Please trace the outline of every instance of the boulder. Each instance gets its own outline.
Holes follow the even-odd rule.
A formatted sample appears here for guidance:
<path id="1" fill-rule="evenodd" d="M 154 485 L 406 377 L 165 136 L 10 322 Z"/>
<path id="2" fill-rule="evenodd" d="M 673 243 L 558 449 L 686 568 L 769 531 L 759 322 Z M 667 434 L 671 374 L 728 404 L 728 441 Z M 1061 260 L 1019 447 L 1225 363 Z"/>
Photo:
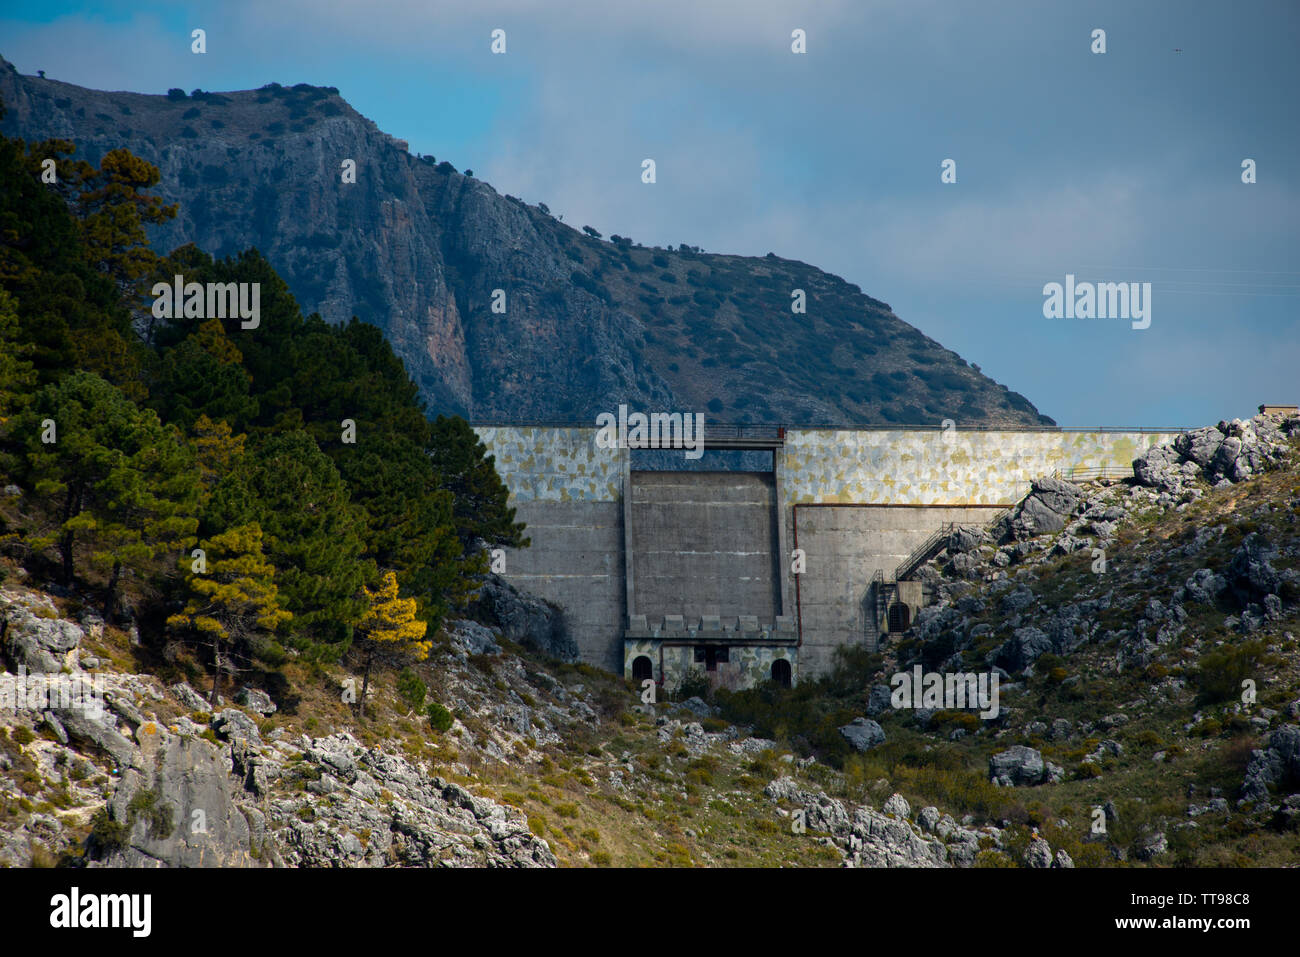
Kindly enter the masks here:
<path id="1" fill-rule="evenodd" d="M 1034 837 L 1024 852 L 1024 862 L 1026 867 L 1033 868 L 1050 868 L 1053 863 L 1053 853 L 1049 843 L 1041 837 Z"/>
<path id="2" fill-rule="evenodd" d="M 275 856 L 263 838 L 256 842 L 249 815 L 261 813 L 239 808 L 235 800 L 241 793 L 238 782 L 230 774 L 230 761 L 224 750 L 199 739 L 167 734 L 154 726 L 152 759 L 141 763 L 140 770 L 126 770 L 109 804 L 113 818 L 130 826 L 127 847 L 106 854 L 98 866 L 125 867 L 252 867 L 272 863 Z M 132 809 L 132 804 L 148 806 L 148 814 Z"/>
<path id="3" fill-rule="evenodd" d="M 888 815 L 892 815 L 901 819 L 906 819 L 910 817 L 911 810 L 910 805 L 904 797 L 900 794 L 894 793 L 885 803 L 882 808 L 882 812 Z"/>
<path id="4" fill-rule="evenodd" d="M 1044 631 L 1034 626 L 1024 626 L 1015 630 L 1012 637 L 1005 642 L 995 654 L 995 663 L 1013 672 L 1022 670 L 1031 664 L 1044 654 L 1054 651 L 1053 641 Z"/>
<path id="5" fill-rule="evenodd" d="M 989 778 L 996 785 L 1005 787 L 1020 786 L 1030 786 L 1042 783 L 1047 777 L 1047 767 L 1040 752 L 1024 745 L 1016 745 L 1007 750 L 993 755 L 989 761 Z"/>
<path id="6" fill-rule="evenodd" d="M 1182 491 L 1185 476 L 1180 467 L 1180 459 L 1177 451 L 1170 445 L 1159 445 L 1151 448 L 1133 461 L 1135 479 L 1139 485 L 1175 494 Z"/>
<path id="7" fill-rule="evenodd" d="M 1216 598 L 1227 586 L 1227 580 L 1208 568 L 1201 568 L 1185 581 L 1184 587 L 1188 600 L 1209 604 L 1213 604 Z"/>
<path id="8" fill-rule="evenodd" d="M 1163 832 L 1155 832 L 1141 838 L 1135 851 L 1135 855 L 1139 860 L 1147 861 L 1168 851 L 1168 842 L 1166 836 Z"/>
<path id="9" fill-rule="evenodd" d="M 711 706 L 701 698 L 697 696 L 693 696 L 680 703 L 679 707 L 698 717 L 704 718 L 713 717 L 719 713 L 719 709 L 715 708 Z"/>
<path id="10" fill-rule="evenodd" d="M 1258 532 L 1250 532 L 1234 554 L 1227 570 L 1227 582 L 1243 605 L 1267 595 L 1276 594 L 1281 585 L 1282 578 L 1270 561 L 1279 551 Z"/>
<path id="11" fill-rule="evenodd" d="M 838 729 L 840 733 L 857 751 L 862 752 L 884 743 L 886 739 L 885 732 L 876 721 L 864 717 L 854 718 L 850 724 L 843 726 Z"/>
<path id="12" fill-rule="evenodd" d="M 984 530 L 977 526 L 958 526 L 950 533 L 947 545 L 947 551 L 952 555 L 962 554 L 974 551 L 988 539 Z"/>
<path id="13" fill-rule="evenodd" d="M 970 579 L 978 577 L 980 571 L 978 558 L 972 554 L 960 553 L 953 556 L 944 567 L 944 573 L 951 577 Z"/>
<path id="14" fill-rule="evenodd" d="M 171 686 L 170 690 L 183 706 L 195 712 L 208 712 L 210 708 L 209 702 L 187 683 L 181 682 Z"/>
<path id="15" fill-rule="evenodd" d="M 1060 531 L 1065 526 L 1066 516 L 1049 508 L 1038 498 L 1031 496 L 1023 501 L 1020 506 L 1018 520 L 1025 532 L 1036 535 Z"/>
<path id="16" fill-rule="evenodd" d="M 973 863 L 973 857 L 968 855 L 950 856 L 949 849 L 937 838 L 924 836 L 904 818 L 892 817 L 865 806 L 849 807 L 819 791 L 804 791 L 793 778 L 781 777 L 768 784 L 763 793 L 772 800 L 786 802 L 805 810 L 807 830 L 830 834 L 829 841 L 843 853 L 849 866 L 881 867 L 941 867 L 956 863 Z"/>
<path id="17" fill-rule="evenodd" d="M 260 734 L 256 725 L 252 719 L 237 709 L 226 709 L 213 716 L 212 725 L 215 731 L 222 736 L 234 741 L 244 740 L 256 745 L 261 745 Z"/>
<path id="18" fill-rule="evenodd" d="M 1206 427 L 1181 434 L 1173 443 L 1175 449 L 1183 458 L 1193 461 L 1203 468 L 1209 465 L 1224 442 L 1225 436 L 1216 427 Z"/>
<path id="19" fill-rule="evenodd" d="M 1246 770 L 1241 791 L 1241 801 L 1258 803 L 1267 800 L 1271 788 L 1288 784 L 1300 794 L 1300 726 L 1288 725 L 1273 731 L 1265 748 L 1254 750 Z"/>
<path id="20" fill-rule="evenodd" d="M 106 753 L 122 768 L 131 765 L 135 752 L 133 744 L 118 732 L 105 712 L 79 707 L 50 709 L 71 739 L 79 741 Z"/>
<path id="21" fill-rule="evenodd" d="M 235 696 L 236 702 L 251 710 L 261 714 L 271 714 L 277 710 L 277 706 L 266 692 L 254 688 L 244 687 Z"/>
<path id="22" fill-rule="evenodd" d="M 1036 599 L 1033 591 L 1023 584 L 1001 598 L 1000 607 L 1004 614 L 1012 614 L 1024 610 L 1034 604 Z"/>
<path id="23" fill-rule="evenodd" d="M 1053 513 L 1063 516 L 1073 513 L 1084 496 L 1083 490 L 1072 483 L 1051 477 L 1044 477 L 1033 480 L 1031 484 L 1031 498 L 1035 499 Z"/>

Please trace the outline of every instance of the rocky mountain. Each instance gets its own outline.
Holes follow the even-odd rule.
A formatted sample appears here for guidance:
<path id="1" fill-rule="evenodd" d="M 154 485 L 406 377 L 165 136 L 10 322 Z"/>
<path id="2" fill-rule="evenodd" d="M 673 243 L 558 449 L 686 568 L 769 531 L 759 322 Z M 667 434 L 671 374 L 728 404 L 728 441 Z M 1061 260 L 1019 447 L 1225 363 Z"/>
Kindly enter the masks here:
<path id="1" fill-rule="evenodd" d="M 333 88 L 270 84 L 258 90 L 217 94 L 174 90 L 167 96 L 98 91 L 20 73 L 0 58 L 0 95 L 7 109 L 3 131 L 33 141 L 56 137 L 75 141 L 79 156 L 96 163 L 110 148 L 125 147 L 161 169 L 160 194 L 180 204 L 180 214 L 151 237 L 162 253 L 190 241 L 219 256 L 256 246 L 288 282 L 305 310 L 339 323 L 355 315 L 382 328 L 434 411 L 458 412 L 480 421 L 589 420 L 623 402 L 642 408 L 705 411 L 712 422 L 828 424 L 869 423 L 1051 425 L 1031 404 L 895 316 L 889 306 L 839 278 L 793 260 L 706 254 L 689 247 L 653 248 L 575 228 L 431 156 L 417 156 L 350 107 Z M 806 314 L 791 311 L 798 289 L 806 300 Z M 347 162 L 355 161 L 355 183 L 343 182 Z"/>

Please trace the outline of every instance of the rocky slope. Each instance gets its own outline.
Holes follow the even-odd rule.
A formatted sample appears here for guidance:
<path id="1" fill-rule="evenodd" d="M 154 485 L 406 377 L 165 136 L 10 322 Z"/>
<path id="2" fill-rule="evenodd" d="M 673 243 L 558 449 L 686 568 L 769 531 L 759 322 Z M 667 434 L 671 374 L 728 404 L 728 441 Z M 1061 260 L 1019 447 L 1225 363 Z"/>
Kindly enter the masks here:
<path id="1" fill-rule="evenodd" d="M 74 707 L 0 709 L 0 787 L 4 800 L 4 826 L 0 828 L 0 863 L 21 866 L 57 852 L 86 851 L 77 861 L 95 866 L 340 866 L 352 865 L 555 866 L 555 857 L 517 812 L 431 774 L 425 763 L 361 743 L 345 731 L 317 737 L 274 728 L 263 739 L 258 726 L 276 707 L 267 694 L 250 689 L 241 708 L 231 705 L 209 714 L 207 701 L 184 682 L 167 688 L 156 676 L 121 672 L 108 660 L 82 650 L 83 626 L 59 616 L 48 595 L 6 586 L 0 593 L 10 671 L 0 674 L 0 687 L 21 688 L 48 675 L 89 688 L 99 680 L 105 690 L 103 711 Z M 102 635 L 103 624 L 91 618 L 86 626 Z"/>
<path id="2" fill-rule="evenodd" d="M 0 709 L 0 865 L 129 866 L 568 866 L 737 864 L 917 867 L 973 865 L 980 850 L 1003 846 L 998 827 L 973 828 L 930 806 L 914 815 L 902 795 L 891 795 L 881 809 L 826 794 L 842 785 L 831 768 L 725 722 L 702 700 L 646 707 L 622 680 L 586 668 L 535 659 L 495 631 L 470 620 L 451 623 L 425 673 L 455 716 L 445 736 L 431 730 L 381 681 L 368 701 L 371 718 L 360 723 L 334 692 L 346 672 L 324 679 L 322 694 L 284 695 L 293 713 L 287 715 L 265 691 L 248 685 L 213 709 L 191 684 L 132 669 L 147 654 L 148 636 L 107 628 L 90 612 L 75 612 L 75 600 L 8 583 L 0 588 L 5 671 L 0 672 L 0 697 L 34 676 L 79 684 L 102 683 L 103 711 L 30 699 Z"/>
<path id="3" fill-rule="evenodd" d="M 1050 425 L 1031 404 L 897 318 L 887 306 L 844 281 L 800 262 L 641 247 L 622 237 L 595 238 L 558 221 L 541 205 L 528 205 L 432 157 L 417 157 L 350 107 L 333 88 L 270 85 L 255 91 L 163 96 L 97 91 L 18 73 L 0 58 L 0 96 L 8 110 L 2 130 L 30 141 L 59 137 L 77 142 L 80 156 L 95 162 L 110 149 L 124 146 L 161 169 L 161 195 L 180 204 L 180 215 L 153 235 L 160 252 L 190 241 L 219 256 L 256 246 L 286 279 L 305 310 L 341 322 L 354 314 L 382 328 L 434 411 L 453 411 L 483 421 L 587 420 L 624 402 L 636 407 L 707 411 L 709 421 L 820 424 L 882 423 Z M 807 294 L 807 314 L 790 312 L 795 289 Z M 343 161 L 356 160 L 356 183 L 342 183 Z M 505 314 L 491 312 L 493 289 L 505 291 Z"/>
<path id="4" fill-rule="evenodd" d="M 1134 480 L 1076 485 L 1049 478 L 991 529 L 957 529 L 943 552 L 917 573 L 937 598 L 890 651 L 886 671 L 916 667 L 948 673 L 993 669 L 1001 676 L 1003 700 L 998 719 L 985 723 L 934 708 L 895 714 L 881 684 L 868 711 L 890 736 L 915 726 L 969 765 L 986 760 L 991 783 L 1033 795 L 1030 815 L 1050 838 L 1095 865 L 1107 859 L 1161 863 L 1254 865 L 1300 861 L 1300 530 L 1300 417 L 1257 417 L 1188 433 L 1136 460 Z"/>

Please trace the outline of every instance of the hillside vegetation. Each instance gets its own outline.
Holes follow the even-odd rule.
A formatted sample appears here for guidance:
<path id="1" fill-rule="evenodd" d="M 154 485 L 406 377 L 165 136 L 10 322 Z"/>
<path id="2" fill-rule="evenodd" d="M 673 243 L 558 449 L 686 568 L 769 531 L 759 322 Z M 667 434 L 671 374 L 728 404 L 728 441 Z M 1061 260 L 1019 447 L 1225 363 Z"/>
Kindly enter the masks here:
<path id="1" fill-rule="evenodd" d="M 385 632 L 379 613 L 412 619 L 434 632 L 447 613 L 464 605 L 486 569 L 485 545 L 525 543 L 501 482 L 471 428 L 461 419 L 427 420 L 415 386 L 377 328 L 356 322 L 334 327 L 315 316 L 304 319 L 286 285 L 254 250 L 219 261 L 190 246 L 159 258 L 145 240 L 144 224 L 175 214 L 147 191 L 158 183 L 158 171 L 125 151 L 111 151 L 97 168 L 67 159 L 70 143 L 25 144 L 0 140 L 0 483 L 0 551 L 65 593 L 91 594 L 104 622 L 134 621 L 161 662 L 192 654 L 209 669 L 211 695 L 233 678 L 289 692 L 282 668 L 290 657 L 337 662 L 360 640 Z M 188 281 L 258 284 L 261 312 L 257 328 L 244 328 L 240 317 L 156 319 L 144 303 L 153 283 L 180 274 Z M 409 630 L 386 645 L 418 661 L 420 636 Z M 383 604 L 379 587 L 390 574 L 410 607 Z M 57 187 L 41 183 L 42 159 L 61 155 Z"/>

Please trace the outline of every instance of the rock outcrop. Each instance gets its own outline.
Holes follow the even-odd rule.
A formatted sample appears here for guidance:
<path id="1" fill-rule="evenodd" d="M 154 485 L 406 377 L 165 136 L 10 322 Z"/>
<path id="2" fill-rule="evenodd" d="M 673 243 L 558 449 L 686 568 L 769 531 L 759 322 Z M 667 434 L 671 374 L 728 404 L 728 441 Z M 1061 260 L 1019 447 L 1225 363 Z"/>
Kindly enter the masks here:
<path id="1" fill-rule="evenodd" d="M 766 785 L 765 795 L 780 806 L 784 815 L 802 811 L 802 824 L 809 836 L 824 835 L 820 839 L 839 850 L 847 867 L 915 868 L 920 867 L 972 867 L 982 849 L 1002 850 L 1002 829 L 990 826 L 975 828 L 964 826 L 932 806 L 922 808 L 914 815 L 908 802 L 899 794 L 892 794 L 879 811 L 867 806 L 855 806 L 827 796 L 824 792 L 802 787 L 793 777 L 783 776 Z M 1047 860 L 1050 866 L 1073 867 L 1068 853 L 1053 860 L 1051 849 L 1047 844 Z"/>
<path id="2" fill-rule="evenodd" d="M 29 592 L 20 594 L 0 590 L 0 650 L 12 665 L 25 668 L 29 674 L 57 674 L 66 669 L 80 670 L 74 653 L 84 635 L 83 629 L 75 623 L 58 617 L 54 604 L 47 596 Z"/>
<path id="3" fill-rule="evenodd" d="M 245 687 L 236 696 L 246 708 L 224 707 L 209 715 L 207 700 L 183 681 L 166 690 L 156 678 L 102 670 L 89 675 L 76 665 L 83 629 L 59 616 L 49 597 L 23 589 L 0 590 L 8 657 L 36 669 L 35 677 L 0 671 L 0 682 L 16 687 L 49 677 L 78 683 L 86 692 L 67 704 L 53 695 L 32 707 L 29 695 L 5 717 L 5 739 L 16 743 L 29 782 L 63 780 L 68 802 L 79 809 L 67 819 L 37 811 L 26 815 L 21 826 L 0 828 L 0 865 L 27 866 L 38 848 L 59 847 L 67 826 L 93 824 L 86 844 L 88 865 L 100 867 L 363 866 L 556 866 L 547 842 L 532 834 L 522 812 L 479 796 L 399 754 L 361 744 L 347 732 L 289 740 L 282 730 L 263 737 L 257 722 L 276 707 L 264 691 Z M 524 715 L 524 732 L 546 739 L 558 717 L 577 723 L 592 715 L 586 704 L 574 701 L 574 714 Z M 15 770 L 10 750 L 0 749 L 0 772 Z M 0 798 L 21 800 L 8 792 L 11 781 L 0 774 Z M 163 722 L 154 713 L 173 701 L 167 713 L 188 712 Z M 53 731 L 54 741 L 34 737 L 43 725 Z M 488 739 L 486 746 L 505 757 L 502 747 Z M 13 687 L 0 688 L 13 703 Z M 96 764 L 109 773 L 95 776 Z"/>
<path id="4" fill-rule="evenodd" d="M 565 628 L 563 612 L 556 606 L 520 591 L 499 576 L 492 574 L 487 577 L 479 592 L 475 607 L 476 611 L 484 621 L 499 628 L 506 638 L 553 658 L 563 661 L 577 661 L 580 654 L 576 641 Z"/>

